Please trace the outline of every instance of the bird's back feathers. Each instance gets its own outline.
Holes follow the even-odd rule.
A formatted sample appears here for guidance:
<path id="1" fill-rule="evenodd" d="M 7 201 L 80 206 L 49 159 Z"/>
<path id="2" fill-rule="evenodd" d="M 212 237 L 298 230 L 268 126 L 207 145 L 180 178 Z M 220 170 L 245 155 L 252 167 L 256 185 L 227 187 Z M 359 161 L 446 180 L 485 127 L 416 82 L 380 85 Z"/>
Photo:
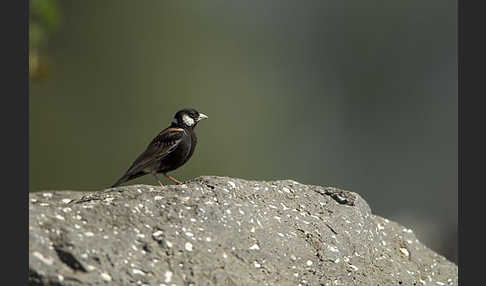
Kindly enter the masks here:
<path id="1" fill-rule="evenodd" d="M 188 135 L 188 131 L 181 128 L 168 127 L 159 133 L 147 147 L 145 151 L 140 154 L 125 173 L 112 187 L 116 187 L 122 183 L 136 178 L 156 170 L 159 162 L 177 148 L 178 144 L 182 141 L 183 137 Z"/>

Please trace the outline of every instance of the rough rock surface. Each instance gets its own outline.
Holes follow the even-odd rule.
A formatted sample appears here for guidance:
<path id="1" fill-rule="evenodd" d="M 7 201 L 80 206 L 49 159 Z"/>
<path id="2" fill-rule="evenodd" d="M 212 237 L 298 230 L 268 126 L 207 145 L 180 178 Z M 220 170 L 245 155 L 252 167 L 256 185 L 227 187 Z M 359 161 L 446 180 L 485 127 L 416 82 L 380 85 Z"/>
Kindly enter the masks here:
<path id="1" fill-rule="evenodd" d="M 458 267 L 426 247 L 418 241 L 411 230 L 396 223 L 372 214 L 368 205 L 358 194 L 338 189 L 307 185 L 290 180 L 264 182 L 222 177 L 200 177 L 182 185 L 165 187 L 142 185 L 124 186 L 97 192 L 60 191 L 31 193 L 29 203 L 29 285 L 349 285 L 458 285 Z"/>

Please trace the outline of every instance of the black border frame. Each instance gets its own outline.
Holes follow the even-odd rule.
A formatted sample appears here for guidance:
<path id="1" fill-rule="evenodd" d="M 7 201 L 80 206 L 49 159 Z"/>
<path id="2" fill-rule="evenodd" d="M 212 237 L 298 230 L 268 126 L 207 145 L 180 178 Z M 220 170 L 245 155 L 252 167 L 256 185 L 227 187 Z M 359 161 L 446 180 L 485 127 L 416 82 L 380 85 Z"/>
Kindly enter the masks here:
<path id="1" fill-rule="evenodd" d="M 1 114 L 2 130 L 2 164 L 3 169 L 2 176 L 2 183 L 8 183 L 3 186 L 3 202 L 0 215 L 2 219 L 2 235 L 3 255 L 5 264 L 2 279 L 4 284 L 13 285 L 27 285 L 28 273 L 28 198 L 29 174 L 28 163 L 29 143 L 28 139 L 29 133 L 28 125 L 29 115 L 28 95 L 29 85 L 28 78 L 29 74 L 28 43 L 29 0 L 3 2 L 1 22 L 2 32 L 2 67 L 3 71 L 2 82 L 2 110 Z"/>
<path id="2" fill-rule="evenodd" d="M 484 239 L 480 232 L 483 227 L 484 207 L 480 198 L 483 182 L 479 180 L 484 176 L 483 160 L 482 151 L 486 143 L 482 138 L 484 128 L 483 124 L 484 106 L 479 101 L 484 94 L 484 74 L 483 70 L 485 65 L 484 54 L 486 47 L 483 42 L 484 12 L 478 1 L 458 1 L 457 9 L 458 21 L 457 25 L 458 53 L 458 185 L 458 253 L 459 285 L 481 285 L 482 277 L 481 278 L 483 263 L 474 261 L 476 255 L 481 253 Z"/>

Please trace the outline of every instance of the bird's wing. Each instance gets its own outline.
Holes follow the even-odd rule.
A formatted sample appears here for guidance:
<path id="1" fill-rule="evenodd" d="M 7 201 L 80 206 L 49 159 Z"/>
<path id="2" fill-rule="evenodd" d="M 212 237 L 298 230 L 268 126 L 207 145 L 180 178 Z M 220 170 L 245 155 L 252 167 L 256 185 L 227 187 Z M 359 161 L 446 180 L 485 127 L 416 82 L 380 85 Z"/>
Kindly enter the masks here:
<path id="1" fill-rule="evenodd" d="M 157 135 L 148 146 L 146 150 L 141 154 L 137 158 L 127 172 L 133 174 L 143 170 L 152 163 L 157 160 L 161 160 L 173 151 L 178 145 L 186 134 L 187 131 L 181 128 L 166 128 Z"/>

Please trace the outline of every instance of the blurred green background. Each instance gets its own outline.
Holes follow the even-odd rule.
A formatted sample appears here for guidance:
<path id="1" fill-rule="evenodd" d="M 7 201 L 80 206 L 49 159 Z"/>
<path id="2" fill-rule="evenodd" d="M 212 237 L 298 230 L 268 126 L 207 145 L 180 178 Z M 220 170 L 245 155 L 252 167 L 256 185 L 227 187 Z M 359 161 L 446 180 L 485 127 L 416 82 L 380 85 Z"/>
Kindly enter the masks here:
<path id="1" fill-rule="evenodd" d="M 292 1 L 288 0 L 258 1 L 64 1 L 30 0 L 30 191 L 49 190 L 98 190 L 108 187 L 118 179 L 157 133 L 168 125 L 174 113 L 184 107 L 194 107 L 210 117 L 196 128 L 199 140 L 196 152 L 188 164 L 171 174 L 182 181 L 203 175 L 231 176 L 259 180 L 293 179 L 302 183 L 337 187 L 356 191 L 367 200 L 374 213 L 394 220 L 413 229 L 420 240 L 453 261 L 457 261 L 457 114 L 456 0 L 417 1 Z M 156 184 L 151 176 L 145 176 L 130 183 Z"/>

